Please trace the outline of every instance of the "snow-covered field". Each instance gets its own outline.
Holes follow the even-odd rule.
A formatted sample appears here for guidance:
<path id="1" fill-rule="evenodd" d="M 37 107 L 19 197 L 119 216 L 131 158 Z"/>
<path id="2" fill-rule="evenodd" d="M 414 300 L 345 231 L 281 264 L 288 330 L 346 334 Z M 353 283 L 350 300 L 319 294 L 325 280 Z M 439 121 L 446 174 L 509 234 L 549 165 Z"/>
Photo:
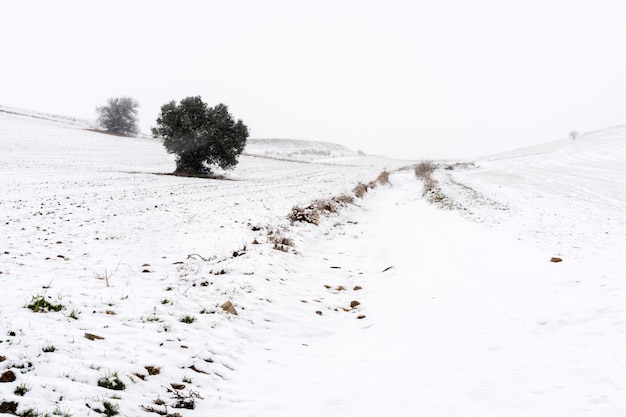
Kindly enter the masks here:
<path id="1" fill-rule="evenodd" d="M 245 151 L 246 153 L 281 159 L 286 159 L 302 161 L 321 161 L 332 158 L 336 161 L 339 158 L 353 158 L 360 155 L 341 145 L 324 142 L 281 139 L 249 139 Z"/>
<path id="2" fill-rule="evenodd" d="M 0 112 L 0 274 L 0 374 L 0 407 L 29 415 L 117 415 L 346 416 L 622 416 L 626 409 L 626 260 L 626 129 L 612 129 L 551 145 L 480 160 L 474 168 L 437 171 L 436 177 L 455 210 L 440 209 L 421 198 L 422 186 L 410 170 L 398 170 L 411 162 L 344 154 L 318 163 L 285 160 L 285 145 L 256 142 L 224 181 L 163 176 L 175 168 L 159 141 L 116 137 L 83 130 L 75 124 Z M 291 207 L 351 192 L 357 183 L 373 181 L 384 168 L 392 172 L 390 185 L 381 185 L 315 225 L 287 221 Z M 41 314 L 26 307 L 44 300 L 62 309 Z M 308 143 L 299 151 L 291 141 L 289 153 L 319 158 Z M 285 251 L 273 249 L 277 233 L 295 243 Z M 238 315 L 229 314 L 221 306 L 230 300 Z"/>

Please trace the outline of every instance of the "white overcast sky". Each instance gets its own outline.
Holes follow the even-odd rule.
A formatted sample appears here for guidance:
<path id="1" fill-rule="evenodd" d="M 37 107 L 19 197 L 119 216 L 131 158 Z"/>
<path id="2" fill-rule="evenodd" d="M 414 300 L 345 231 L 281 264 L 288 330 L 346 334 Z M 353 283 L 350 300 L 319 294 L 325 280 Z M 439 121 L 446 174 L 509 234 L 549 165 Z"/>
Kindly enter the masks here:
<path id="1" fill-rule="evenodd" d="M 569 130 L 587 131 L 626 123 L 626 1 L 527 0 L 355 1 L 294 1 L 255 0 L 246 1 L 68 0 L 4 1 L 0 6 L 0 105 L 95 119 L 95 108 L 111 97 L 130 96 L 140 101 L 141 127 L 147 132 L 164 103 L 199 94 L 210 105 L 226 103 L 233 114 L 249 126 L 252 138 L 289 138 L 330 141 L 370 153 L 409 158 L 474 157 L 567 137 Z"/>

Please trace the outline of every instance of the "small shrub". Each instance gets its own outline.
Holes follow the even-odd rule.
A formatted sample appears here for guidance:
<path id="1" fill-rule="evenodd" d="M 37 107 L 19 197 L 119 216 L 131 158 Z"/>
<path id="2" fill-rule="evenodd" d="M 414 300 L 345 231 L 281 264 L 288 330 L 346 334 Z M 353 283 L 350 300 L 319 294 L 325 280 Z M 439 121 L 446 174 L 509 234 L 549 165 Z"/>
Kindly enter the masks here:
<path id="1" fill-rule="evenodd" d="M 367 192 L 369 188 L 370 187 L 366 184 L 360 183 L 353 189 L 354 194 L 359 198 L 363 198 L 364 196 Z"/>
<path id="2" fill-rule="evenodd" d="M 385 170 L 381 172 L 376 179 L 375 182 L 381 185 L 386 185 L 390 183 L 389 181 L 389 177 L 390 173 Z"/>
<path id="3" fill-rule="evenodd" d="M 284 252 L 288 252 L 290 247 L 294 247 L 295 245 L 294 241 L 290 238 L 283 235 L 283 230 L 274 230 L 270 228 L 267 230 L 268 241 L 273 244 L 273 248 Z"/>
<path id="4" fill-rule="evenodd" d="M 325 200 L 317 200 L 313 202 L 313 206 L 315 210 L 319 213 L 334 213 L 338 212 L 339 208 L 336 202 L 332 199 L 327 199 Z"/>
<path id="5" fill-rule="evenodd" d="M 437 181 L 431 177 L 429 176 L 424 179 L 423 190 L 424 194 L 430 191 L 433 191 L 437 186 Z"/>
<path id="6" fill-rule="evenodd" d="M 14 363 L 13 368 L 20 369 L 29 369 L 33 367 L 33 363 L 30 361 L 26 362 L 24 362 L 19 364 L 15 364 Z M 5 374 L 8 372 L 8 373 L 12 373 L 12 371 L 8 370 L 10 371 L 6 371 Z"/>
<path id="7" fill-rule="evenodd" d="M 68 411 L 63 411 L 58 407 L 53 410 L 52 415 L 55 416 L 70 417 L 73 415 Z M 46 416 L 47 417 L 47 413 Z"/>
<path id="8" fill-rule="evenodd" d="M 113 390 L 119 390 L 117 391 L 125 390 L 125 384 L 119 378 L 117 373 L 113 373 L 112 375 L 104 377 L 98 380 L 98 386 L 108 389 Z"/>
<path id="9" fill-rule="evenodd" d="M 436 165 L 431 161 L 423 161 L 421 162 L 415 166 L 414 171 L 416 177 L 421 179 L 425 178 L 429 176 L 435 171 L 436 167 Z"/>
<path id="10" fill-rule="evenodd" d="M 354 203 L 354 197 L 346 193 L 326 199 L 319 199 L 314 201 L 305 207 L 297 206 L 292 207 L 292 209 L 288 217 L 291 223 L 302 222 L 317 225 L 319 225 L 321 217 L 329 213 L 337 213 L 341 207 Z M 268 235 L 271 234 L 268 230 Z"/>
<path id="11" fill-rule="evenodd" d="M 27 305 L 27 308 L 31 309 L 33 312 L 37 312 L 46 313 L 52 311 L 56 312 L 60 311 L 65 307 L 61 304 L 54 305 L 47 301 L 43 295 L 39 295 L 37 296 L 33 296 L 30 304 Z"/>
<path id="12" fill-rule="evenodd" d="M 422 196 L 433 192 L 437 189 L 438 185 L 437 181 L 433 178 L 432 174 L 438 168 L 432 161 L 423 161 L 414 167 L 414 172 L 417 178 L 423 180 L 423 187 Z"/>
<path id="13" fill-rule="evenodd" d="M 274 244 L 273 248 L 287 253 L 290 247 L 294 247 L 294 241 L 290 238 L 283 236 L 278 235 L 278 236 L 273 236 L 272 241 Z"/>
<path id="14" fill-rule="evenodd" d="M 306 207 L 294 206 L 291 211 L 290 215 L 288 217 L 291 223 L 302 222 L 319 225 L 321 216 L 328 213 L 335 213 L 339 211 L 341 207 L 354 202 L 354 197 L 344 194 L 327 199 L 322 199 L 316 200 Z"/>
<path id="15" fill-rule="evenodd" d="M 115 404 L 113 404 L 105 400 L 104 402 L 103 400 L 104 413 L 107 417 L 111 417 L 116 415 L 119 414 L 119 405 Z"/>
<path id="16" fill-rule="evenodd" d="M 181 318 L 180 319 L 179 321 L 183 323 L 190 324 L 194 322 L 195 322 L 196 318 L 194 316 L 186 315 Z"/>
<path id="17" fill-rule="evenodd" d="M 288 217 L 291 223 L 300 222 L 311 223 L 309 224 L 319 225 L 319 214 L 313 204 L 306 207 L 294 206 L 291 211 Z"/>
<path id="18" fill-rule="evenodd" d="M 342 205 L 353 204 L 354 202 L 354 197 L 350 195 L 346 194 L 341 194 L 341 195 L 334 197 L 333 200 Z"/>
<path id="19" fill-rule="evenodd" d="M 14 394 L 18 396 L 23 396 L 31 389 L 25 384 L 21 384 L 17 386 L 14 391 Z"/>
<path id="20" fill-rule="evenodd" d="M 45 353 L 51 353 L 56 351 L 56 350 L 55 346 L 51 346 L 53 345 L 42 348 L 42 351 Z"/>
<path id="21" fill-rule="evenodd" d="M 115 404 L 113 404 L 110 402 L 106 400 L 102 401 L 103 409 L 97 408 L 93 408 L 93 409 L 96 413 L 103 414 L 108 417 L 111 417 L 116 415 L 119 414 L 119 405 Z"/>
<path id="22" fill-rule="evenodd" d="M 72 318 L 70 319 L 78 320 L 80 313 L 80 311 L 75 309 L 73 309 L 69 314 L 67 317 Z"/>

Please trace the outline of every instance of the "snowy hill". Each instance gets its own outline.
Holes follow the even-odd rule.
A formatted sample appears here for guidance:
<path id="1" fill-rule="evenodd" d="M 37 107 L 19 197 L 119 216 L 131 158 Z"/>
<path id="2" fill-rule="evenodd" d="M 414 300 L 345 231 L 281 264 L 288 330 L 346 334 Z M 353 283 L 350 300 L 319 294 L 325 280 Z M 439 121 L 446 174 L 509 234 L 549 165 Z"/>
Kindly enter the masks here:
<path id="1" fill-rule="evenodd" d="M 621 244 L 626 238 L 626 205 L 626 126 L 611 128 L 582 135 L 576 140 L 559 141 L 477 160 L 477 169 L 465 171 L 452 171 L 440 174 L 442 181 L 447 184 L 447 192 L 483 221 L 505 225 L 512 228 L 514 233 L 534 240 L 537 244 L 545 246 L 557 246 L 560 252 L 568 256 L 602 256 L 612 252 L 612 248 Z M 596 249 L 592 252 L 588 251 L 592 247 Z"/>
<path id="2" fill-rule="evenodd" d="M 1 221 L 0 252 L 0 333 L 2 337 L 0 371 L 16 375 L 15 381 L 0 385 L 0 403 L 17 404 L 17 413 L 32 409 L 44 415 L 59 409 L 83 416 L 103 408 L 106 401 L 119 407 L 120 415 L 135 415 L 159 397 L 174 405 L 177 400 L 169 383 L 180 383 L 201 394 L 210 405 L 219 400 L 219 390 L 240 358 L 236 352 L 251 346 L 248 338 L 236 336 L 253 322 L 265 329 L 266 309 L 295 255 L 274 249 L 275 242 L 289 251 L 288 242 L 302 239 L 288 230 L 291 207 L 350 192 L 359 183 L 374 180 L 384 167 L 394 168 L 405 162 L 373 158 L 359 165 L 316 164 L 243 156 L 238 167 L 223 181 L 166 176 L 174 170 L 174 159 L 157 140 L 111 136 L 87 130 L 82 122 L 32 113 L 5 111 L 0 112 Z M 117 374 L 125 386 L 124 392 L 102 388 L 98 382 Z M 219 307 L 228 300 L 242 313 L 247 309 L 256 313 L 232 317 Z M 27 308 L 46 310 L 44 301 L 63 309 L 44 313 Z M 150 375 L 144 366 L 161 368 L 160 375 Z M 187 400 L 200 400 L 186 390 Z M 85 338 L 92 333 L 104 339 Z"/>
<path id="3" fill-rule="evenodd" d="M 244 152 L 249 155 L 261 156 L 280 159 L 299 161 L 317 161 L 340 158 L 353 158 L 361 155 L 341 145 L 327 142 L 290 139 L 248 139 L 246 148 Z M 57 123 L 62 126 L 80 128 L 88 130 L 97 130 L 98 126 L 95 120 L 84 119 L 9 107 L 0 105 L 0 113 L 17 116 L 27 121 L 32 119 Z M 139 133 L 138 137 L 144 139 L 152 139 L 150 135 Z"/>
<path id="4" fill-rule="evenodd" d="M 598 152 L 605 153 L 603 149 L 606 146 L 612 146 L 611 143 L 620 143 L 626 135 L 626 126 L 617 126 L 585 133 L 578 136 L 575 140 L 570 139 L 554 141 L 539 145 L 514 150 L 498 154 L 486 156 L 478 159 L 481 161 L 493 161 L 501 159 L 511 159 L 519 157 L 527 158 L 530 157 L 537 157 L 544 154 L 548 156 L 551 154 L 579 154 L 583 157 L 589 152 Z"/>
<path id="5" fill-rule="evenodd" d="M 457 166 L 435 172 L 443 193 L 456 202 L 446 211 L 422 199 L 422 185 L 403 161 L 340 154 L 347 151 L 325 144 L 255 141 L 225 181 L 169 176 L 175 161 L 156 140 L 109 136 L 85 130 L 83 125 L 0 111 L 0 284 L 0 411 L 31 416 L 59 415 L 274 416 L 383 416 L 621 416 L 626 406 L 623 390 L 626 379 L 626 318 L 624 273 L 626 244 L 626 135 L 623 129 L 610 129 L 567 142 L 477 161 L 476 167 Z M 378 184 L 359 198 L 354 193 L 355 184 L 372 182 L 384 168 L 392 172 L 389 185 Z M 283 156 L 307 156 L 303 149 L 331 151 L 332 162 L 287 161 Z M 302 213 L 317 207 L 319 225 L 288 220 L 296 204 Z"/>
<path id="6" fill-rule="evenodd" d="M 22 117 L 48 121 L 87 129 L 92 129 L 96 127 L 96 123 L 94 120 L 90 120 L 65 116 L 33 111 L 9 107 L 0 105 L 0 113 L 8 114 Z"/>
<path id="7" fill-rule="evenodd" d="M 298 140 L 284 139 L 249 139 L 246 147 L 245 152 L 250 154 L 285 159 L 308 161 L 321 160 L 335 158 L 355 157 L 360 156 L 355 152 L 350 150 L 344 146 L 326 142 Z"/>

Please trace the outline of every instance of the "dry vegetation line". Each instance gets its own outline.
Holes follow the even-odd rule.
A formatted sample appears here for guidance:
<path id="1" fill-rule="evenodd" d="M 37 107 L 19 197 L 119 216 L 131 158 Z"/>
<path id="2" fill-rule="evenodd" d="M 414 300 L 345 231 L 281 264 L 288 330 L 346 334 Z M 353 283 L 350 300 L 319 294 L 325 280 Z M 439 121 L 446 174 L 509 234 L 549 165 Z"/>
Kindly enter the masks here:
<path id="1" fill-rule="evenodd" d="M 475 215 L 475 211 L 469 209 L 481 206 L 489 206 L 497 210 L 509 210 L 509 207 L 480 193 L 473 188 L 455 180 L 451 174 L 447 174 L 443 175 L 443 186 L 434 176 L 438 169 L 443 169 L 449 171 L 456 169 L 467 169 L 475 167 L 473 162 L 467 163 L 461 162 L 453 164 L 438 165 L 430 161 L 423 161 L 413 167 L 415 175 L 418 179 L 423 181 L 422 197 L 435 206 L 442 209 L 457 210 L 467 215 Z M 448 192 L 444 193 L 443 188 L 447 188 Z M 450 193 L 456 197 L 450 197 Z"/>
<path id="2" fill-rule="evenodd" d="M 307 206 L 294 206 L 291 211 L 288 217 L 292 225 L 297 222 L 304 222 L 319 225 L 320 221 L 320 217 L 333 213 L 337 213 L 340 209 L 348 204 L 354 204 L 355 198 L 363 198 L 368 191 L 377 187 L 377 185 L 384 185 L 389 184 L 389 172 L 383 170 L 376 179 L 366 184 L 362 183 L 358 183 L 353 190 L 353 195 L 349 194 L 343 194 L 325 199 L 319 199 L 314 201 Z"/>
<path id="3" fill-rule="evenodd" d="M 456 209 L 465 210 L 462 206 L 444 193 L 439 185 L 438 181 L 433 176 L 435 172 L 439 167 L 431 161 L 423 161 L 414 166 L 414 173 L 417 178 L 423 181 L 423 186 L 422 197 L 426 198 L 428 202 L 435 205 L 440 208 L 451 209 Z M 453 169 L 450 165 L 448 169 Z"/>
<path id="4" fill-rule="evenodd" d="M 320 225 L 322 219 L 338 212 L 349 204 L 355 204 L 356 198 L 363 198 L 367 192 L 381 185 L 389 184 L 389 172 L 383 170 L 376 179 L 368 183 L 358 183 L 351 192 L 328 198 L 315 200 L 305 207 L 294 206 L 287 216 L 292 227 L 298 222 Z M 150 403 L 139 404 L 140 409 L 146 412 L 172 417 L 181 416 L 176 412 L 169 412 L 170 409 L 195 409 L 197 400 L 203 399 L 198 391 L 192 389 L 191 380 L 182 379 L 186 384 L 170 383 L 171 388 L 164 386 L 167 398 L 162 400 L 159 396 Z M 181 266 L 178 271 L 182 279 L 189 272 L 189 263 L 208 263 L 214 266 L 222 262 L 245 254 L 248 248 L 244 245 L 226 258 L 208 257 L 195 253 L 187 255 L 187 263 L 175 262 Z M 278 250 L 295 253 L 293 240 L 287 236 L 290 226 L 267 226 L 267 240 Z M 97 382 L 98 387 L 114 391 L 125 391 L 127 387 L 126 375 L 115 371 L 102 375 Z M 41 295 L 33 296 L 28 308 L 38 313 L 59 312 L 66 307 L 61 304 L 53 304 L 48 301 L 45 292 Z M 120 413 L 119 404 L 108 400 L 99 398 L 84 405 L 97 414 L 112 416 Z M 145 381 L 150 376 L 160 374 L 160 367 L 155 365 L 144 365 L 147 374 L 138 371 L 128 375 L 128 379 L 133 382 L 138 380 Z M 17 402 L 0 402 L 0 413 L 16 414 L 18 406 Z M 105 270 L 103 274 L 95 277 L 104 281 L 106 287 L 111 287 L 111 280 L 118 271 L 119 266 L 112 272 Z M 230 315 L 239 315 L 231 301 L 227 301 L 218 307 Z M 83 337 L 95 343 L 105 340 L 105 337 L 93 333 L 85 332 Z M 0 382 L 11 382 L 16 380 L 16 376 L 11 370 L 0 375 Z M 18 415 L 30 417 L 39 417 L 43 415 L 33 409 L 29 409 Z M 195 362 L 186 368 L 199 373 L 206 374 L 211 370 L 197 367 Z M 187 315 L 180 318 L 179 322 L 190 324 L 196 320 L 195 316 Z M 352 300 L 349 308 L 345 307 L 342 311 L 352 311 L 360 305 L 360 301 Z M 154 313 L 145 319 L 146 322 L 161 321 Z M 208 272 L 216 276 L 228 273 L 222 269 Z M 73 311 L 67 317 L 77 320 L 79 312 Z M 43 347 L 43 352 L 54 352 L 55 346 Z M 208 280 L 204 280 L 197 285 L 201 287 L 212 285 Z M 165 323 L 161 325 L 164 332 L 170 331 L 169 324 Z M 200 362 L 213 363 L 212 358 L 200 358 Z M 171 299 L 163 298 L 161 304 L 166 305 L 172 303 Z M 215 310 L 202 309 L 201 314 L 215 313 Z M 15 390 L 16 394 L 22 390 L 26 390 L 26 386 L 20 386 Z M 106 315 L 117 315 L 113 310 L 106 310 Z M 345 291 L 345 287 L 337 286 L 337 292 Z M 362 319 L 366 315 L 358 315 L 356 319 Z M 0 355 L 0 362 L 5 361 L 4 357 Z M 166 291 L 174 290 L 170 285 Z M 354 292 L 362 288 L 355 286 Z M 263 229 L 255 226 L 254 231 Z M 142 269 L 151 265 L 143 264 Z M 147 268 L 142 272 L 151 272 Z M 190 286 L 196 286 L 195 280 Z M 214 371 L 215 376 L 220 377 L 218 373 Z M 256 239 L 251 244 L 258 244 Z"/>
<path id="5" fill-rule="evenodd" d="M 385 170 L 380 173 L 376 179 L 366 184 L 359 182 L 352 191 L 352 194 L 342 194 L 328 198 L 315 200 L 306 206 L 293 206 L 288 216 L 289 221 L 292 226 L 296 223 L 307 223 L 319 226 L 321 219 L 331 214 L 338 213 L 341 209 L 349 204 L 354 204 L 356 198 L 363 198 L 368 191 L 375 188 L 379 185 L 383 185 L 390 184 L 389 179 L 390 173 Z M 287 227 L 271 227 L 267 226 L 267 235 L 268 241 L 272 244 L 274 249 L 286 252 L 292 251 L 295 252 L 293 239 L 287 236 L 289 231 Z"/>

